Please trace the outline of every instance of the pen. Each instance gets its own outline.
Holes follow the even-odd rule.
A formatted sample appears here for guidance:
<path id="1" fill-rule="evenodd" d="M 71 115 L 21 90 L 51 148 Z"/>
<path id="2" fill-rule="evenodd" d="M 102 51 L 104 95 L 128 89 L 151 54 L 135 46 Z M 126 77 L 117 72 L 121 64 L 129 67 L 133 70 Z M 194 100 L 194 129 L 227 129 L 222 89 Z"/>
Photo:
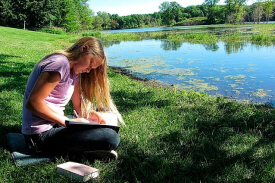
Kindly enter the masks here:
<path id="1" fill-rule="evenodd" d="M 74 109 L 73 112 L 77 119 L 78 117 L 79 119 L 79 117 L 76 111 Z"/>

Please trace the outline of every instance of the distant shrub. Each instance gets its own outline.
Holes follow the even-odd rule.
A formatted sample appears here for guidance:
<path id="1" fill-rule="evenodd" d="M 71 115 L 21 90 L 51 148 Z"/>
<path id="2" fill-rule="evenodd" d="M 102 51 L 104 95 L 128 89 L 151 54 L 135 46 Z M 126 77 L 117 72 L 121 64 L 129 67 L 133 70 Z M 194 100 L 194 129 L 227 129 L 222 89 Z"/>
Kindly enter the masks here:
<path id="1" fill-rule="evenodd" d="M 82 33 L 82 35 L 83 37 L 88 36 L 92 36 L 97 38 L 101 38 L 101 32 L 97 32 L 99 31 L 95 32 L 88 32 Z"/>
<path id="2" fill-rule="evenodd" d="M 174 25 L 177 26 L 185 26 L 200 25 L 205 25 L 206 23 L 206 17 L 193 17 L 195 18 L 191 18 L 181 21 L 182 22 L 178 22 Z"/>
<path id="3" fill-rule="evenodd" d="M 53 34 L 67 34 L 65 30 L 61 28 L 55 27 L 46 27 L 39 30 L 39 31 L 48 33 Z"/>

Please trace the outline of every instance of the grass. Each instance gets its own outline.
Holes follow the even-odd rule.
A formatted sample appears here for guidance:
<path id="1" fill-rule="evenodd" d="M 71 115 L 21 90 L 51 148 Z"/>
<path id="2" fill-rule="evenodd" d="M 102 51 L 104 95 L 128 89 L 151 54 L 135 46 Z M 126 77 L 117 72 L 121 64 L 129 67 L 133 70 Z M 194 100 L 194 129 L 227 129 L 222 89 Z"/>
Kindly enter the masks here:
<path id="1" fill-rule="evenodd" d="M 215 98 L 208 95 L 190 91 L 180 91 L 173 88 L 150 87 L 143 82 L 134 80 L 117 73 L 110 69 L 108 73 L 112 89 L 111 93 L 127 125 L 121 127 L 120 135 L 121 143 L 118 150 L 119 160 L 108 163 L 98 161 L 92 162 L 80 157 L 78 161 L 100 169 L 100 177 L 90 182 L 233 182 L 275 182 L 275 159 L 274 126 L 275 112 L 273 108 L 263 106 L 237 103 L 219 97 Z M 33 65 L 45 55 L 56 49 L 61 49 L 82 36 L 70 35 L 57 35 L 0 27 L 1 36 L 0 41 L 0 97 L 0 182 L 74 182 L 56 173 L 56 165 L 68 161 L 68 157 L 62 157 L 53 162 L 18 168 L 13 163 L 6 140 L 7 132 L 20 132 L 22 116 L 21 112 L 24 88 Z M 67 111 L 67 113 L 71 112 L 71 105 Z"/>

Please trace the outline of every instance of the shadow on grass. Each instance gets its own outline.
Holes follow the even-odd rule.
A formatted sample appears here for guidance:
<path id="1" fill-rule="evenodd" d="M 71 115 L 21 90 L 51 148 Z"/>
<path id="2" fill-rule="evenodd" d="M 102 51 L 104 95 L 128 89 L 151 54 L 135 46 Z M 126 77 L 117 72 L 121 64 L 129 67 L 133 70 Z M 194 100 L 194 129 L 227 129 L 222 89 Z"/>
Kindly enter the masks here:
<path id="1" fill-rule="evenodd" d="M 132 142 L 126 138 L 123 139 L 121 146 L 121 151 L 119 167 L 117 172 L 113 172 L 113 176 L 118 180 L 132 182 L 245 182 L 249 181 L 256 182 L 274 182 L 274 176 L 272 172 L 275 160 L 275 152 L 273 151 L 275 132 L 273 121 L 275 115 L 274 110 L 268 110 L 260 106 L 254 108 L 249 118 L 245 114 L 242 116 L 233 114 L 241 113 L 241 108 L 236 107 L 236 104 L 228 102 L 220 105 L 223 109 L 215 119 L 210 119 L 202 117 L 207 115 L 211 116 L 204 107 L 197 106 L 187 109 L 193 111 L 199 111 L 199 115 L 194 115 L 190 122 L 183 119 L 179 127 L 150 139 L 149 137 L 146 145 L 140 142 Z"/>
<path id="2" fill-rule="evenodd" d="M 159 108 L 167 106 L 171 105 L 170 104 L 168 100 L 154 100 L 153 97 L 155 94 L 151 92 L 140 92 L 142 91 L 135 92 L 131 91 L 131 92 L 122 90 L 124 91 L 111 92 L 111 96 L 112 95 L 116 105 L 118 106 L 119 111 L 123 112 L 124 111 L 134 110 L 135 109 L 140 107 L 149 106 L 153 106 Z"/>
<path id="3" fill-rule="evenodd" d="M 0 91 L 7 90 L 15 90 L 19 92 L 19 93 L 23 93 L 25 88 L 30 71 L 33 67 L 34 65 L 28 62 L 25 63 L 12 61 L 9 59 L 20 58 L 22 57 L 9 55 L 4 54 L 0 54 L 0 66 L 1 64 L 0 71 L 0 76 L 2 81 L 0 84 Z"/>
<path id="4" fill-rule="evenodd" d="M 0 54 L 0 66 L 1 64 L 0 71 L 0 113 L 1 111 L 0 120 L 0 146 L 7 147 L 6 136 L 9 132 L 19 133 L 21 130 L 21 119 L 23 96 L 28 77 L 30 73 L 29 71 L 34 65 L 27 62 L 23 63 L 19 61 L 14 61 L 17 59 L 22 60 L 22 57 L 5 54 Z"/>

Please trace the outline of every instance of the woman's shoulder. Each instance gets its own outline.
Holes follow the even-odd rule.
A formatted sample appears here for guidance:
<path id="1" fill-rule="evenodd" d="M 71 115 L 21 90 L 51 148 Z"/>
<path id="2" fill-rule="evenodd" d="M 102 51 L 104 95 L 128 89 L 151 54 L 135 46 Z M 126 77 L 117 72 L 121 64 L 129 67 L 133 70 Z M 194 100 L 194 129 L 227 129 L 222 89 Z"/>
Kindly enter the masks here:
<path id="1" fill-rule="evenodd" d="M 68 59 L 65 55 L 61 54 L 54 53 L 54 54 L 49 55 L 48 57 L 43 60 L 48 60 L 60 62 L 68 63 L 69 65 L 69 60 Z"/>
<path id="2" fill-rule="evenodd" d="M 69 61 L 67 57 L 61 54 L 51 54 L 47 56 L 42 59 L 39 63 L 40 66 L 52 66 L 50 65 L 56 66 L 69 67 L 70 65 Z"/>
<path id="3" fill-rule="evenodd" d="M 52 71 L 59 72 L 61 75 L 62 78 L 65 75 L 69 75 L 70 71 L 70 66 L 69 61 L 66 56 L 65 56 L 61 54 L 51 54 L 41 60 L 41 61 L 38 65 L 39 68 L 41 68 L 41 72 Z"/>

